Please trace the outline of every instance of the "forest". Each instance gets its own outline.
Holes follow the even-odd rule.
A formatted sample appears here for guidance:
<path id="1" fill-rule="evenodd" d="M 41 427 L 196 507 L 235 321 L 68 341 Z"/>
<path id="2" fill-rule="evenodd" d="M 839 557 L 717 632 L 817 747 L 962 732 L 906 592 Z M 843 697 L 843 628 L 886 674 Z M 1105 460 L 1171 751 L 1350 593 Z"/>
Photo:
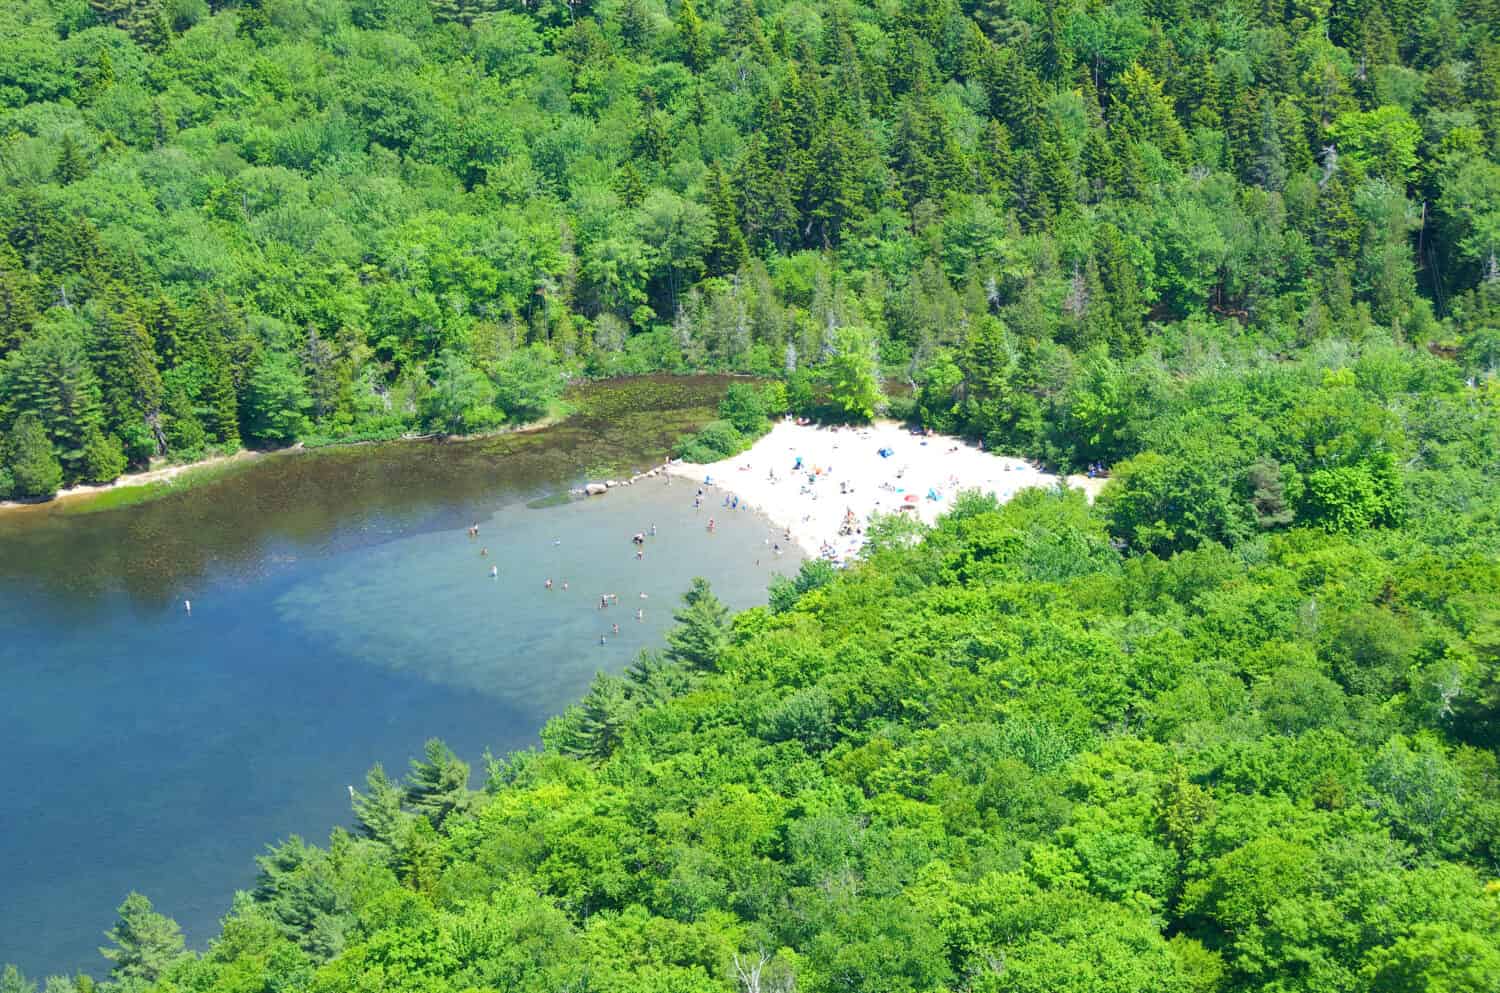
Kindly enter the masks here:
<path id="1" fill-rule="evenodd" d="M 1500 355 L 1500 13 L 1493 0 L 1231 2 L 962 0 L 808 3 L 756 0 L 14 0 L 0 14 L 0 496 L 43 497 L 61 486 L 239 447 L 481 431 L 546 415 L 566 379 L 666 370 L 736 371 L 787 378 L 794 407 L 818 397 L 841 359 L 917 387 L 920 403 L 893 411 L 1065 468 L 1138 456 L 1154 440 L 1128 436 L 1125 408 L 1190 377 L 1235 373 L 1313 353 L 1432 347 L 1486 390 Z"/>
<path id="2" fill-rule="evenodd" d="M 732 616 L 703 583 L 687 591 L 668 640 L 549 723 L 538 748 L 467 764 L 435 738 L 407 770 L 373 769 L 327 844 L 276 839 L 201 951 L 140 893 L 123 899 L 98 978 L 0 974 L 2 993 L 487 993 L 491 992 L 1494 993 L 1500 966 L 1500 9 L 1493 0 L 1059 0 L 832 0 L 15 0 L 0 10 L 0 495 L 33 497 L 151 463 L 237 447 L 484 430 L 545 415 L 566 379 L 661 371 L 744 371 L 770 383 L 735 389 L 693 450 L 731 450 L 783 409 L 869 417 L 881 378 L 909 383 L 889 413 L 1066 470 L 1102 463 L 1112 477 L 1094 506 L 1075 493 L 1031 491 L 1004 505 L 970 493 L 933 529 L 879 518 L 863 560 L 840 572 L 816 563 L 772 584 L 766 605 Z"/>

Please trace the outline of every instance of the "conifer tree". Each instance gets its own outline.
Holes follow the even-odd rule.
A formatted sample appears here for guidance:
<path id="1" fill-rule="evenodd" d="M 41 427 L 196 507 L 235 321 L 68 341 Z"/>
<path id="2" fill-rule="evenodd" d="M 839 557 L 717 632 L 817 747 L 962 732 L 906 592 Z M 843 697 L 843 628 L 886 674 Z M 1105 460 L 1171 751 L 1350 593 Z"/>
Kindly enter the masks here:
<path id="1" fill-rule="evenodd" d="M 688 68 L 696 72 L 700 71 L 707 66 L 710 54 L 703 24 L 697 13 L 693 0 L 681 0 L 674 22 L 677 30 L 679 51 L 683 62 Z"/>
<path id="2" fill-rule="evenodd" d="M 748 260 L 749 252 L 739 221 L 733 192 L 716 162 L 710 168 L 706 191 L 714 223 L 714 234 L 707 261 L 708 275 L 725 275 L 736 271 Z"/>
<path id="3" fill-rule="evenodd" d="M 30 339 L 40 314 L 37 305 L 38 288 L 35 276 L 25 271 L 14 251 L 7 245 L 0 244 L 0 360 Z"/>
<path id="4" fill-rule="evenodd" d="M 596 674 L 589 691 L 579 706 L 576 722 L 569 740 L 564 746 L 564 751 L 576 757 L 597 761 L 602 761 L 610 756 L 623 739 L 624 732 L 634 709 L 627 697 L 623 679 L 600 672 Z"/>
<path id="5" fill-rule="evenodd" d="M 112 436 L 106 436 L 97 425 L 91 425 L 84 434 L 78 456 L 78 471 L 82 481 L 93 484 L 106 484 L 118 477 L 126 469 L 127 461 L 120 442 Z"/>
<path id="6" fill-rule="evenodd" d="M 692 669 L 703 670 L 714 670 L 729 644 L 730 621 L 728 609 L 713 593 L 706 580 L 699 577 L 693 579 L 689 589 L 682 598 L 683 607 L 672 615 L 678 626 L 669 632 L 667 657 Z"/>
<path id="7" fill-rule="evenodd" d="M 176 922 L 154 910 L 148 898 L 132 891 L 118 909 L 119 919 L 106 935 L 114 945 L 99 950 L 103 956 L 113 962 L 111 977 L 127 989 L 154 982 L 174 963 L 186 955 L 184 939 Z"/>
<path id="8" fill-rule="evenodd" d="M 160 421 L 162 386 L 154 345 L 132 300 L 116 287 L 110 290 L 93 314 L 94 325 L 90 343 L 90 355 L 99 379 L 106 426 L 126 441 L 128 457 L 137 464 L 165 451 L 165 436 Z"/>
<path id="9" fill-rule="evenodd" d="M 21 415 L 12 426 L 7 442 L 6 462 L 8 466 L 14 494 L 21 497 L 47 499 L 54 495 L 63 482 L 62 468 L 40 419 L 35 413 L 28 412 Z"/>
<path id="10" fill-rule="evenodd" d="M 78 328 L 68 325 L 52 325 L 11 354 L 0 368 L 0 394 L 11 417 L 30 412 L 39 418 L 52 444 L 60 455 L 68 480 L 80 478 L 78 463 L 84 439 L 90 428 L 102 425 L 99 386 L 84 350 Z"/>
<path id="11" fill-rule="evenodd" d="M 61 185 L 67 185 L 83 177 L 87 172 L 87 164 L 71 132 L 64 132 L 59 144 L 59 151 L 53 174 L 55 181 Z"/>
<path id="12" fill-rule="evenodd" d="M 1092 204 L 1100 203 L 1113 190 L 1118 188 L 1120 180 L 1120 168 L 1101 126 L 1089 129 L 1080 155 L 1079 168 L 1084 180 L 1085 201 Z"/>
<path id="13" fill-rule="evenodd" d="M 405 802 L 416 812 L 425 816 L 434 828 L 440 828 L 449 815 L 467 806 L 469 797 L 468 782 L 470 769 L 468 765 L 457 758 L 441 740 L 433 738 L 426 742 L 423 759 L 412 759 L 405 789 Z"/>
<path id="14" fill-rule="evenodd" d="M 361 793 L 350 788 L 352 810 L 360 833 L 394 851 L 400 841 L 403 830 L 410 817 L 403 809 L 404 794 L 399 782 L 392 780 L 378 762 L 366 774 L 366 792 Z"/>

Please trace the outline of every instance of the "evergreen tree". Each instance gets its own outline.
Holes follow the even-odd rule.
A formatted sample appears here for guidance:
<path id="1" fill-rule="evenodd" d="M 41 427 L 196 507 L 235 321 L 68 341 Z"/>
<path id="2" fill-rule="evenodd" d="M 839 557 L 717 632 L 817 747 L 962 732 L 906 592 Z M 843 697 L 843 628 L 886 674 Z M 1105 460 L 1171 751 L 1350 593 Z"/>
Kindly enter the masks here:
<path id="1" fill-rule="evenodd" d="M 716 162 L 710 168 L 707 184 L 708 205 L 714 220 L 714 233 L 707 260 L 707 274 L 712 275 L 724 275 L 737 271 L 748 259 L 749 251 L 739 223 L 734 196 L 719 166 Z"/>
<path id="2" fill-rule="evenodd" d="M 623 734 L 634 709 L 626 696 L 624 680 L 601 672 L 596 674 L 589 691 L 579 706 L 576 726 L 564 749 L 569 755 L 601 762 L 610 756 L 623 739 Z"/>
<path id="3" fill-rule="evenodd" d="M 152 455 L 166 451 L 165 436 L 160 421 L 162 386 L 153 342 L 132 302 L 122 291 L 112 289 L 92 312 L 94 326 L 90 344 L 90 355 L 99 379 L 106 426 L 126 441 L 127 455 L 133 463 L 142 464 Z"/>
<path id="4" fill-rule="evenodd" d="M 187 955 L 184 940 L 175 921 L 154 911 L 151 902 L 143 895 L 132 891 L 118 909 L 119 919 L 106 935 L 114 946 L 100 949 L 102 955 L 114 963 L 110 974 L 113 979 L 124 984 L 155 982 L 172 965 Z"/>
<path id="5" fill-rule="evenodd" d="M 0 360 L 18 348 L 30 338 L 40 314 L 37 304 L 38 289 L 36 277 L 25 270 L 9 245 L 0 244 Z M 5 399 L 0 396 L 0 406 Z"/>
<path id="6" fill-rule="evenodd" d="M 644 50 L 649 42 L 651 33 L 651 21 L 643 0 L 623 0 L 617 18 L 619 34 L 628 51 L 635 53 Z"/>
<path id="7" fill-rule="evenodd" d="M 633 162 L 627 161 L 621 166 L 616 175 L 614 187 L 623 207 L 632 210 L 641 206 L 645 201 L 647 189 L 644 179 Z"/>
<path id="8" fill-rule="evenodd" d="M 207 434 L 194 408 L 194 404 L 185 386 L 179 383 L 166 391 L 164 402 L 164 428 L 170 452 L 176 455 L 200 451 L 208 440 Z"/>
<path id="9" fill-rule="evenodd" d="M 81 478 L 82 471 L 78 464 L 82 452 L 83 440 L 90 428 L 102 425 L 99 387 L 82 345 L 80 329 L 73 325 L 59 325 L 49 327 L 9 356 L 0 368 L 0 395 L 6 402 L 4 410 L 13 416 L 30 412 L 40 419 L 51 442 L 60 454 L 69 481 Z"/>
<path id="10" fill-rule="evenodd" d="M 126 469 L 127 461 L 120 442 L 112 436 L 106 436 L 97 425 L 91 425 L 84 435 L 79 453 L 78 466 L 80 477 L 84 482 L 95 484 L 106 484 L 117 478 Z"/>
<path id="11" fill-rule="evenodd" d="M 423 759 L 413 759 L 407 779 L 405 801 L 415 812 L 423 815 L 438 830 L 451 814 L 467 807 L 469 799 L 468 783 L 470 770 L 468 765 L 457 758 L 440 739 L 431 739 L 426 742 Z"/>
<path id="12" fill-rule="evenodd" d="M 1111 190 L 1118 189 L 1120 181 L 1120 168 L 1102 128 L 1096 127 L 1089 130 L 1080 156 L 1079 169 L 1084 180 L 1086 202 L 1096 204 L 1104 200 Z"/>
<path id="13" fill-rule="evenodd" d="M 62 484 L 62 469 L 40 419 L 36 414 L 28 412 L 18 417 L 10 431 L 7 447 L 7 461 L 14 494 L 26 498 L 50 499 Z"/>
<path id="14" fill-rule="evenodd" d="M 404 792 L 400 784 L 390 778 L 378 762 L 366 775 L 366 793 L 361 793 L 350 788 L 352 810 L 360 833 L 394 851 L 397 847 L 410 816 L 403 810 Z"/>
<path id="15" fill-rule="evenodd" d="M 694 577 L 689 589 L 683 596 L 683 606 L 672 615 L 678 626 L 669 631 L 667 657 L 692 669 L 713 671 L 729 645 L 730 623 L 728 608 L 713 594 L 706 580 Z"/>
<path id="16" fill-rule="evenodd" d="M 702 22 L 697 13 L 693 0 L 681 0 L 674 21 L 677 30 L 679 51 L 682 62 L 695 72 L 703 70 L 708 64 L 710 53 Z"/>
<path id="17" fill-rule="evenodd" d="M 53 174 L 55 181 L 61 185 L 67 185 L 87 175 L 87 164 L 71 132 L 64 132 L 59 144 L 59 151 Z"/>

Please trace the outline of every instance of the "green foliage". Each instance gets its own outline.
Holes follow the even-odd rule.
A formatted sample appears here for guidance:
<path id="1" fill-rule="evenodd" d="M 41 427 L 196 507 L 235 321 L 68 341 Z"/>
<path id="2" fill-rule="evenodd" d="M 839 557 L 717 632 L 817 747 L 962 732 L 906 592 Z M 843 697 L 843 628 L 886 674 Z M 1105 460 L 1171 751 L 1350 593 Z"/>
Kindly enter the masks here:
<path id="1" fill-rule="evenodd" d="M 7 440 L 5 461 L 10 481 L 9 491 L 20 498 L 44 499 L 52 497 L 63 483 L 63 471 L 39 418 L 34 413 L 26 413 L 17 419 Z"/>
<path id="2" fill-rule="evenodd" d="M 256 364 L 250 377 L 245 404 L 245 421 L 247 437 L 254 442 L 271 446 L 291 444 L 311 427 L 305 412 L 312 406 L 302 372 L 292 355 L 275 351 L 264 354 Z"/>
<path id="3" fill-rule="evenodd" d="M 184 941 L 177 924 L 169 918 L 154 911 L 150 900 L 141 894 L 132 892 L 118 908 L 118 922 L 105 934 L 112 944 L 100 950 L 101 954 L 112 962 L 111 978 L 132 988 L 155 981 L 186 955 Z"/>
<path id="4" fill-rule="evenodd" d="M 839 415 L 845 419 L 858 422 L 871 420 L 882 400 L 875 361 L 873 340 L 866 330 L 854 327 L 840 328 L 833 343 L 834 354 L 829 363 L 828 375 L 831 401 Z"/>
<path id="5" fill-rule="evenodd" d="M 717 667 L 729 644 L 729 609 L 714 595 L 706 580 L 696 577 L 682 599 L 682 607 L 672 615 L 676 625 L 668 634 L 668 658 L 696 670 L 711 670 Z"/>

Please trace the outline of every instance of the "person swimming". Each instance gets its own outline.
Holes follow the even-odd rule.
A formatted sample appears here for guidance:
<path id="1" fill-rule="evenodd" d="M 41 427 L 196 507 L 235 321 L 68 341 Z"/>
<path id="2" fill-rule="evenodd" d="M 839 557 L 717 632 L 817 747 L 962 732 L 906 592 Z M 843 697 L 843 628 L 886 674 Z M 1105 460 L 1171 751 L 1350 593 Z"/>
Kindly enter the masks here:
<path id="1" fill-rule="evenodd" d="M 650 535 L 654 537 L 657 533 L 657 526 L 653 523 L 650 527 L 649 531 Z"/>
<path id="2" fill-rule="evenodd" d="M 707 530 L 712 533 L 715 529 L 715 520 L 712 518 L 710 518 L 707 525 Z"/>
<path id="3" fill-rule="evenodd" d="M 498 578 L 498 567 L 492 565 L 490 572 L 491 579 Z"/>
<path id="4" fill-rule="evenodd" d="M 184 602 L 185 613 L 191 614 L 192 607 L 190 599 L 185 599 Z"/>
<path id="5" fill-rule="evenodd" d="M 643 621 L 644 617 L 643 609 L 638 609 L 636 613 L 636 619 L 639 621 Z"/>
<path id="6" fill-rule="evenodd" d="M 561 587 L 563 591 L 568 591 L 569 585 L 567 581 L 562 581 Z"/>
<path id="7" fill-rule="evenodd" d="M 619 634 L 619 626 L 617 622 L 612 625 L 612 634 Z"/>
<path id="8" fill-rule="evenodd" d="M 480 553 L 481 557 L 487 557 L 487 546 L 486 548 L 482 548 Z"/>
<path id="9" fill-rule="evenodd" d="M 606 636 L 601 634 L 599 642 L 601 646 L 606 644 L 607 642 Z"/>
<path id="10" fill-rule="evenodd" d="M 544 585 L 546 590 L 551 590 L 553 587 L 553 581 L 549 576 L 546 580 Z"/>

